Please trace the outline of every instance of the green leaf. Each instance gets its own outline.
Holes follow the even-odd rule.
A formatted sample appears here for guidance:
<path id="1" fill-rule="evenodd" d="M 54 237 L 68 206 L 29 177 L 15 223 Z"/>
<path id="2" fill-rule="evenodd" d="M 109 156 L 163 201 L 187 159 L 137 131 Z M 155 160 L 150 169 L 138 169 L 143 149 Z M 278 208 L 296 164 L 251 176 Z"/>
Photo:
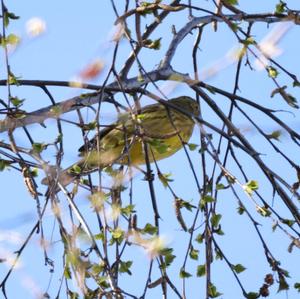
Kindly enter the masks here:
<path id="1" fill-rule="evenodd" d="M 22 110 L 16 110 L 13 115 L 13 117 L 14 117 L 18 119 L 22 119 L 26 117 L 26 111 Z"/>
<path id="2" fill-rule="evenodd" d="M 192 247 L 189 253 L 190 258 L 194 260 L 198 260 L 199 254 L 199 250 L 197 250 Z"/>
<path id="3" fill-rule="evenodd" d="M 245 210 L 244 206 L 239 206 L 237 209 L 238 214 L 242 215 L 245 211 Z"/>
<path id="4" fill-rule="evenodd" d="M 244 40 L 240 42 L 246 46 L 248 46 L 256 43 L 253 37 L 249 37 Z"/>
<path id="5" fill-rule="evenodd" d="M 192 276 L 191 274 L 187 272 L 182 268 L 180 271 L 180 275 L 179 273 L 180 278 L 188 278 Z"/>
<path id="6" fill-rule="evenodd" d="M 9 84 L 14 85 L 18 85 L 16 86 L 20 85 L 18 81 L 21 77 L 19 77 L 15 76 L 10 70 L 8 80 Z"/>
<path id="7" fill-rule="evenodd" d="M 151 146 L 152 147 L 160 154 L 166 153 L 169 147 L 169 145 L 168 145 L 162 141 L 157 139 L 151 139 L 153 140 L 149 140 L 148 142 Z"/>
<path id="8" fill-rule="evenodd" d="M 206 185 L 206 191 L 207 193 L 211 193 L 213 189 L 213 184 L 211 180 L 209 180 Z"/>
<path id="9" fill-rule="evenodd" d="M 300 283 L 295 283 L 294 286 L 295 289 L 299 292 L 300 292 Z"/>
<path id="10" fill-rule="evenodd" d="M 193 209 L 197 207 L 193 205 L 190 202 L 183 200 L 179 198 L 176 198 L 175 200 L 176 202 L 176 206 L 178 203 L 179 207 L 180 208 L 184 208 L 191 212 L 192 210 Z"/>
<path id="11" fill-rule="evenodd" d="M 204 238 L 203 234 L 198 234 L 195 240 L 197 242 L 200 244 L 203 243 Z"/>
<path id="12" fill-rule="evenodd" d="M 275 13 L 280 14 L 284 13 L 286 10 L 286 3 L 282 1 L 281 1 L 276 5 L 275 9 Z"/>
<path id="13" fill-rule="evenodd" d="M 6 169 L 6 168 L 10 166 L 10 162 L 6 160 L 0 159 L 0 171 L 2 171 Z"/>
<path id="14" fill-rule="evenodd" d="M 295 224 L 296 221 L 295 220 L 287 219 L 282 219 L 281 222 L 291 227 Z"/>
<path id="15" fill-rule="evenodd" d="M 217 248 L 215 250 L 215 256 L 216 260 L 223 260 L 223 255 L 221 251 Z"/>
<path id="16" fill-rule="evenodd" d="M 120 227 L 117 227 L 117 228 L 111 231 L 112 236 L 113 240 L 117 241 L 119 245 L 122 241 L 123 241 L 125 233 Z"/>
<path id="17" fill-rule="evenodd" d="M 95 121 L 93 121 L 85 125 L 83 129 L 88 131 L 93 130 L 95 130 L 97 127 L 97 122 Z"/>
<path id="18" fill-rule="evenodd" d="M 282 275 L 289 278 L 290 276 L 288 271 L 284 269 L 281 268 L 280 271 Z M 277 263 L 280 264 L 280 262 Z"/>
<path id="19" fill-rule="evenodd" d="M 215 214 L 211 217 L 210 222 L 211 220 L 211 224 L 214 228 L 218 227 L 220 221 L 222 217 L 222 215 L 220 214 Z"/>
<path id="20" fill-rule="evenodd" d="M 201 277 L 205 275 L 206 275 L 206 269 L 205 265 L 199 265 L 197 268 L 197 277 Z"/>
<path id="21" fill-rule="evenodd" d="M 239 264 L 235 264 L 237 265 L 232 265 L 232 269 L 238 274 L 246 270 L 246 269 L 243 265 Z"/>
<path id="22" fill-rule="evenodd" d="M 6 38 L 6 44 L 15 45 L 17 45 L 20 41 L 20 37 L 14 34 L 9 34 Z"/>
<path id="23" fill-rule="evenodd" d="M 102 272 L 103 272 L 105 268 L 104 265 L 105 264 L 94 264 L 91 269 L 91 270 L 93 274 L 93 275 L 97 275 L 97 276 Z"/>
<path id="24" fill-rule="evenodd" d="M 199 145 L 192 143 L 188 143 L 187 146 L 188 146 L 190 151 L 193 151 L 197 149 L 198 146 L 199 148 Z"/>
<path id="25" fill-rule="evenodd" d="M 55 143 L 58 143 L 62 142 L 63 138 L 63 134 L 59 133 L 55 140 Z"/>
<path id="26" fill-rule="evenodd" d="M 257 212 L 263 216 L 264 217 L 269 217 L 271 215 L 271 211 L 269 210 L 265 207 L 263 207 L 257 206 L 256 208 Z"/>
<path id="27" fill-rule="evenodd" d="M 10 97 L 10 100 L 12 104 L 16 107 L 20 107 L 23 102 L 24 102 L 24 99 L 20 99 L 17 97 Z"/>
<path id="28" fill-rule="evenodd" d="M 168 252 L 170 253 L 164 254 L 165 258 L 164 262 L 166 267 L 170 266 L 173 261 L 176 257 L 176 256 L 172 254 L 172 251 Z"/>
<path id="29" fill-rule="evenodd" d="M 256 299 L 260 297 L 261 296 L 257 293 L 255 292 L 249 292 L 248 294 L 247 292 L 246 298 L 249 299 Z"/>
<path id="30" fill-rule="evenodd" d="M 164 264 L 161 265 L 161 268 L 164 269 L 167 267 L 169 267 L 176 257 L 177 256 L 173 254 L 173 248 L 169 248 L 165 247 L 167 248 L 163 248 L 158 252 L 165 257 Z"/>
<path id="31" fill-rule="evenodd" d="M 71 279 L 72 277 L 70 269 L 67 265 L 64 269 L 64 277 L 67 279 Z"/>
<path id="32" fill-rule="evenodd" d="M 238 5 L 238 0 L 222 0 L 229 5 Z"/>
<path id="33" fill-rule="evenodd" d="M 99 240 L 102 241 L 106 238 L 105 237 L 104 233 L 99 233 L 95 235 L 94 236 L 95 240 Z"/>
<path id="34" fill-rule="evenodd" d="M 293 83 L 293 87 L 299 87 L 300 86 L 300 82 L 296 79 Z"/>
<path id="35" fill-rule="evenodd" d="M 140 4 L 141 7 L 147 7 L 153 4 L 154 3 L 150 2 L 142 1 Z"/>
<path id="36" fill-rule="evenodd" d="M 225 234 L 221 228 L 221 226 L 219 226 L 218 229 L 217 228 L 214 232 L 219 235 L 221 236 Z"/>
<path id="37" fill-rule="evenodd" d="M 72 173 L 76 174 L 80 174 L 82 170 L 80 166 L 76 164 L 74 165 L 73 165 L 69 171 Z"/>
<path id="38" fill-rule="evenodd" d="M 122 208 L 121 209 L 121 213 L 126 216 L 130 216 L 134 211 L 134 209 L 135 205 L 131 204 L 130 204 Z"/>
<path id="39" fill-rule="evenodd" d="M 164 247 L 166 248 L 162 248 L 160 251 L 160 254 L 164 256 L 168 255 L 173 253 L 173 248 Z"/>
<path id="40" fill-rule="evenodd" d="M 221 293 L 219 293 L 216 288 L 211 282 L 208 287 L 208 294 L 210 298 L 216 298 L 220 296 L 221 295 L 223 294 Z"/>
<path id="41" fill-rule="evenodd" d="M 6 48 L 7 43 L 5 38 L 0 35 L 0 46 L 4 48 L 5 46 Z"/>
<path id="42" fill-rule="evenodd" d="M 281 94 L 284 99 L 285 99 L 288 104 L 289 105 L 294 108 L 298 109 L 299 108 L 297 100 L 295 97 L 288 93 L 283 93 L 285 94 Z"/>
<path id="43" fill-rule="evenodd" d="M 220 190 L 225 189 L 225 185 L 221 183 L 220 183 L 216 185 L 216 190 Z"/>
<path id="44" fill-rule="evenodd" d="M 116 239 L 117 239 L 121 238 L 124 234 L 124 231 L 120 228 L 116 228 L 116 229 L 112 231 L 112 237 Z"/>
<path id="45" fill-rule="evenodd" d="M 161 182 L 165 188 L 168 187 L 168 183 L 173 181 L 173 179 L 169 178 L 173 175 L 170 173 L 163 174 L 159 172 L 158 175 L 158 177 Z"/>
<path id="46" fill-rule="evenodd" d="M 278 72 L 277 69 L 271 66 L 269 66 L 268 69 L 268 73 L 269 77 L 274 78 L 276 78 L 278 76 Z"/>
<path id="47" fill-rule="evenodd" d="M 50 110 L 51 114 L 55 117 L 59 117 L 62 112 L 62 110 L 60 106 L 58 105 L 53 105 Z"/>
<path id="48" fill-rule="evenodd" d="M 278 292 L 285 290 L 288 290 L 289 289 L 289 285 L 283 275 L 279 275 L 279 283 Z"/>
<path id="49" fill-rule="evenodd" d="M 155 10 L 157 9 L 151 8 L 152 9 L 148 8 L 150 9 L 146 9 L 151 6 L 149 5 L 151 5 L 154 3 L 143 1 L 140 3 L 140 7 L 145 8 L 145 9 L 138 11 L 140 15 L 145 16 L 148 14 L 152 14 L 154 10 Z"/>
<path id="50" fill-rule="evenodd" d="M 235 32 L 237 32 L 240 28 L 239 24 L 234 22 L 230 22 L 230 28 Z"/>
<path id="51" fill-rule="evenodd" d="M 146 114 L 138 114 L 137 117 L 138 120 L 144 120 L 146 116 Z"/>
<path id="52" fill-rule="evenodd" d="M 130 275 L 132 275 L 132 271 L 131 273 L 130 268 L 131 267 L 133 262 L 132 261 L 128 261 L 124 262 L 120 261 L 119 266 L 119 272 L 122 273 L 126 273 Z"/>
<path id="53" fill-rule="evenodd" d="M 279 141 L 279 137 L 280 137 L 282 133 L 280 130 L 276 130 L 274 131 L 270 134 L 268 134 L 266 135 L 268 139 L 274 139 L 278 141 Z"/>
<path id="54" fill-rule="evenodd" d="M 161 38 L 155 40 L 147 39 L 143 41 L 144 46 L 150 49 L 159 50 L 161 46 Z"/>
<path id="55" fill-rule="evenodd" d="M 19 19 L 19 16 L 17 16 L 13 13 L 6 11 L 4 13 L 4 25 L 6 28 L 9 24 L 10 19 L 11 20 L 15 20 Z"/>
<path id="56" fill-rule="evenodd" d="M 202 200 L 206 203 L 210 203 L 215 201 L 215 200 L 212 196 L 206 195 L 202 197 Z"/>
<path id="57" fill-rule="evenodd" d="M 30 171 L 31 176 L 33 177 L 37 177 L 38 175 L 38 168 L 32 168 Z"/>
<path id="58" fill-rule="evenodd" d="M 98 277 L 97 281 L 98 285 L 105 289 L 109 288 L 110 286 L 108 282 L 108 280 L 107 276 L 102 276 Z"/>
<path id="59" fill-rule="evenodd" d="M 243 186 L 244 189 L 246 193 L 247 193 L 251 196 L 253 192 L 254 191 L 258 189 L 259 187 L 258 182 L 254 180 L 251 180 L 244 185 Z"/>
<path id="60" fill-rule="evenodd" d="M 212 196 L 206 195 L 205 196 L 204 195 L 200 201 L 200 208 L 202 211 L 207 203 L 211 203 L 215 201 L 215 200 Z"/>
<path id="61" fill-rule="evenodd" d="M 205 145 L 199 149 L 198 152 L 201 154 L 205 153 L 207 149 L 207 146 Z"/>
<path id="62" fill-rule="evenodd" d="M 41 153 L 46 147 L 47 146 L 43 143 L 33 143 L 32 146 L 33 151 L 37 153 Z"/>
<path id="63" fill-rule="evenodd" d="M 154 226 L 149 223 L 148 222 L 142 230 L 142 233 L 147 233 L 151 235 L 153 235 L 157 234 L 158 230 L 159 229 L 155 226 Z"/>
<path id="64" fill-rule="evenodd" d="M 145 81 L 145 80 L 142 74 L 140 73 L 139 72 L 137 79 L 138 82 L 141 83 Z"/>

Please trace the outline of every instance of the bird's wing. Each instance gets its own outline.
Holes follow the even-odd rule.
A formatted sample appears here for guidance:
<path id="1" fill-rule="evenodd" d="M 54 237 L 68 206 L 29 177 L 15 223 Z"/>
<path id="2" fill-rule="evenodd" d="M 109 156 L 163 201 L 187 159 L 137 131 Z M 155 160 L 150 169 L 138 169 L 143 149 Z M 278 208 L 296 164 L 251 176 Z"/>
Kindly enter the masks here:
<path id="1" fill-rule="evenodd" d="M 175 122 L 176 124 L 180 118 L 185 119 L 188 118 L 181 113 L 173 110 L 174 109 L 169 109 L 169 110 L 165 108 L 161 105 L 158 110 L 157 106 L 152 105 L 142 110 L 141 126 L 144 130 L 144 133 L 146 137 L 157 139 L 167 139 L 174 136 L 179 134 L 182 128 L 176 128 Z M 182 123 L 182 121 L 179 122 Z"/>
<path id="2" fill-rule="evenodd" d="M 95 149 L 97 145 L 97 139 L 101 139 L 102 138 L 108 134 L 115 128 L 116 128 L 117 124 L 118 123 L 114 123 L 114 124 L 108 126 L 103 129 L 90 140 L 85 144 L 81 146 L 78 150 L 80 154 L 81 155 L 88 151 L 92 149 Z"/>

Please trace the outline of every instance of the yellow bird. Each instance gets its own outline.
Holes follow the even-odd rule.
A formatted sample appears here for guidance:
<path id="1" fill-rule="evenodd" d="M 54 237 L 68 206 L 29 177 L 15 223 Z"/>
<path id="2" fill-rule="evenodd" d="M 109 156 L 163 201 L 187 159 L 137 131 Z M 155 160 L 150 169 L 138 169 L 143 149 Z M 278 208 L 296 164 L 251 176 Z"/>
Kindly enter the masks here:
<path id="1" fill-rule="evenodd" d="M 148 146 L 149 158 L 150 162 L 157 161 L 168 157 L 172 155 L 182 148 L 183 144 L 188 142 L 192 134 L 195 123 L 193 119 L 177 110 L 171 108 L 159 103 L 142 107 L 140 114 L 125 113 L 120 115 L 117 121 L 104 129 L 84 146 L 80 147 L 79 151 L 82 158 L 75 164 L 57 174 L 57 171 L 50 171 L 47 177 L 42 180 L 42 183 L 48 185 L 58 177 L 58 180 L 64 187 L 81 176 L 116 163 L 117 164 L 132 165 L 130 166 L 145 164 L 144 141 Z M 193 99 L 187 96 L 170 99 L 169 103 L 194 116 L 198 116 L 199 112 L 199 108 L 197 102 Z"/>

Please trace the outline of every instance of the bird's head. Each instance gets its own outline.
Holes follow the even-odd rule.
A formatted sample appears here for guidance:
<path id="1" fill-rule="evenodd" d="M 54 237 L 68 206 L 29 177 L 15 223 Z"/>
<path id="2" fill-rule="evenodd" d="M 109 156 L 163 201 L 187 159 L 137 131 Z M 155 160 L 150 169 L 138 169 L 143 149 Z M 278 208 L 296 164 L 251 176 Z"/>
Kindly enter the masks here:
<path id="1" fill-rule="evenodd" d="M 181 109 L 187 112 L 191 113 L 196 116 L 200 115 L 199 114 L 199 106 L 196 100 L 188 96 L 179 96 L 181 97 L 174 98 L 169 101 L 171 104 L 175 105 Z"/>

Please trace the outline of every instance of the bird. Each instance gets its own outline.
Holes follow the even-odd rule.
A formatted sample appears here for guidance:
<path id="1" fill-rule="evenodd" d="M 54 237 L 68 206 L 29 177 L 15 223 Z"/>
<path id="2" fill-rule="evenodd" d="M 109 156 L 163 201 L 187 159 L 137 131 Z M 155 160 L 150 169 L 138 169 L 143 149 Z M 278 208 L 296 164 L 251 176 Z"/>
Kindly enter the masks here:
<path id="1" fill-rule="evenodd" d="M 156 161 L 167 158 L 181 149 L 189 140 L 193 132 L 195 122 L 193 116 L 198 116 L 199 112 L 199 105 L 195 100 L 187 96 L 182 96 L 168 100 L 169 105 L 164 105 L 160 102 L 142 107 L 137 114 L 127 112 L 120 114 L 117 121 L 104 128 L 89 141 L 79 148 L 79 152 L 80 160 L 66 169 L 59 171 L 53 167 L 48 168 L 47 176 L 42 180 L 42 184 L 50 186 L 53 182 L 57 181 L 65 187 L 76 179 L 100 169 L 116 164 L 136 166 L 145 164 L 145 149 L 144 144 L 146 143 L 148 147 L 148 158 L 150 163 Z M 173 106 L 180 108 L 177 110 L 171 107 Z"/>

